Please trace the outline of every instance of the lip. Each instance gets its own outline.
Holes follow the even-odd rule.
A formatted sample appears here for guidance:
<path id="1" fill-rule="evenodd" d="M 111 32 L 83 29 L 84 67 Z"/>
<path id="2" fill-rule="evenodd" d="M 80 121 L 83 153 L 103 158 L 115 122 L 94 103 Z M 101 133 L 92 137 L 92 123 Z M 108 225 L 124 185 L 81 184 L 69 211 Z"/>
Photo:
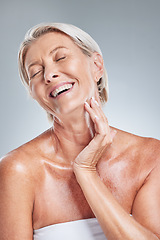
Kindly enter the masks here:
<path id="1" fill-rule="evenodd" d="M 51 96 L 51 94 L 53 91 L 61 86 L 65 85 L 66 84 L 72 84 L 72 88 L 70 89 L 72 89 L 75 82 L 71 82 L 67 81 L 68 82 L 62 82 L 52 87 L 49 92 L 49 97 L 55 98 Z M 59 96 L 55 97 L 56 98 Z M 68 91 L 67 90 L 67 92 L 68 92 Z M 63 93 L 62 92 L 62 94 L 63 94 Z"/>

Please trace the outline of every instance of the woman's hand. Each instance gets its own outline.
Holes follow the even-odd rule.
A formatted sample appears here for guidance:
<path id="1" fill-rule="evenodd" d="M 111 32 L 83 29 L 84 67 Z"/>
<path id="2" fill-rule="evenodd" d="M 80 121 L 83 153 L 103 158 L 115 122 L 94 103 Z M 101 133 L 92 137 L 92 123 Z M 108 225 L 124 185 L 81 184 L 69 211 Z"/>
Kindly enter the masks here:
<path id="1" fill-rule="evenodd" d="M 85 106 L 85 110 L 89 113 L 90 117 L 94 124 L 95 132 L 94 138 L 90 141 L 90 142 L 80 153 L 76 158 L 74 162 L 74 170 L 75 172 L 79 170 L 88 171 L 96 171 L 96 167 L 97 163 L 102 156 L 107 147 L 112 143 L 113 139 L 116 134 L 116 131 L 111 129 L 108 124 L 108 121 L 106 117 L 103 112 L 102 108 L 94 98 L 91 98 L 91 101 L 90 106 L 86 101 Z"/>

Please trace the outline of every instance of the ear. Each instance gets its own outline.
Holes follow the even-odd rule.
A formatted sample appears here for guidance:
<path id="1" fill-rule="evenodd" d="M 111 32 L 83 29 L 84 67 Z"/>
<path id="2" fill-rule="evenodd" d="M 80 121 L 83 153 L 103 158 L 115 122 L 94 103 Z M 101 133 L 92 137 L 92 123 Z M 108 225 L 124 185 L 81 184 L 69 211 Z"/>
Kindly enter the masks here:
<path id="1" fill-rule="evenodd" d="M 97 52 L 94 52 L 92 55 L 94 67 L 94 79 L 97 83 L 99 80 L 103 75 L 104 69 L 103 59 L 101 55 Z"/>

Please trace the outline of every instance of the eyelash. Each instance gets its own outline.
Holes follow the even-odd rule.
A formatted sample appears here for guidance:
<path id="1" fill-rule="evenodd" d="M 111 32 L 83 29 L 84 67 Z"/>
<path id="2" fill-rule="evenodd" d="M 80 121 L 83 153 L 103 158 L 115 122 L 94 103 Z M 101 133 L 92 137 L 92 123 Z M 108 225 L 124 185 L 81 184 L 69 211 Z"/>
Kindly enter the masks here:
<path id="1" fill-rule="evenodd" d="M 66 58 L 66 56 L 64 56 L 60 58 L 55 61 L 57 62 Z"/>
<path id="2" fill-rule="evenodd" d="M 30 77 L 30 79 L 34 78 L 37 74 L 41 72 L 41 70 L 40 70 L 34 74 Z M 55 61 L 57 62 L 66 58 L 66 56 L 64 56 L 60 58 Z"/>
<path id="3" fill-rule="evenodd" d="M 34 74 L 30 77 L 30 79 L 34 78 L 37 74 L 41 72 L 41 70 L 40 70 Z"/>

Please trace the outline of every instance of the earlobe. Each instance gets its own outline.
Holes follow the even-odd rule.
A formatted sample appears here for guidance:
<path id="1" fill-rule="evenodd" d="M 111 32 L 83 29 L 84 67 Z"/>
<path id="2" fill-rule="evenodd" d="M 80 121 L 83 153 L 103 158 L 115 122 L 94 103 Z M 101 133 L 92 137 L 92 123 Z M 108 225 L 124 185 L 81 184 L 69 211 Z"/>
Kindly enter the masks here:
<path id="1" fill-rule="evenodd" d="M 94 52 L 93 54 L 94 70 L 95 77 L 95 81 L 98 82 L 99 80 L 103 75 L 104 67 L 103 63 L 103 59 L 101 55 L 97 52 Z"/>

